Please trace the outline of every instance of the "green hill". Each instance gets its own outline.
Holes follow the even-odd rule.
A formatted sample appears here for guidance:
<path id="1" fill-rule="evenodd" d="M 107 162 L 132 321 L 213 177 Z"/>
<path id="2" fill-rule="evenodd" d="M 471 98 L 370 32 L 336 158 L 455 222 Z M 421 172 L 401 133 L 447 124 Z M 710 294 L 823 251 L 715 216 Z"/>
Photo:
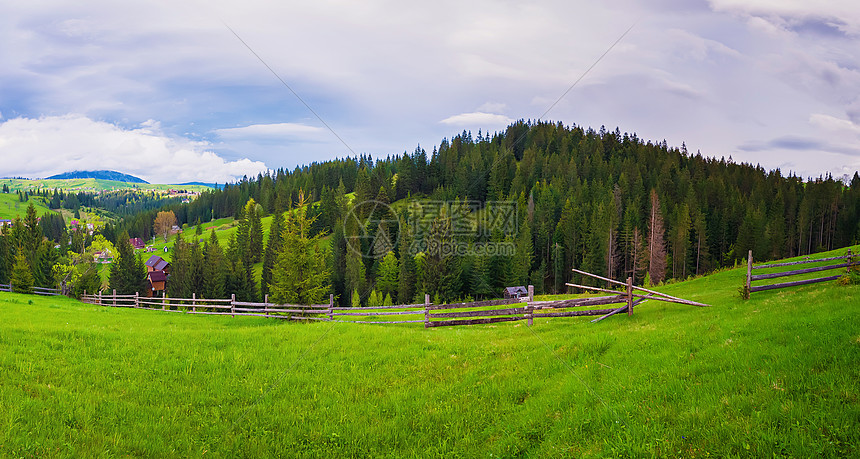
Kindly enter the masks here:
<path id="1" fill-rule="evenodd" d="M 47 177 L 47 179 L 69 179 L 90 178 L 114 181 L 134 183 L 148 184 L 149 182 L 131 175 L 109 170 L 100 170 L 98 171 L 78 171 L 68 172 Z"/>
<path id="2" fill-rule="evenodd" d="M 647 301 L 631 316 L 614 317 L 594 325 L 583 319 L 537 319 L 530 329 L 522 323 L 427 329 L 415 325 L 383 326 L 330 323 L 290 323 L 256 318 L 205 316 L 98 307 L 69 300 L 0 293 L 0 456 L 300 456 L 323 457 L 365 456 L 696 457 L 856 457 L 860 452 L 860 286 L 842 286 L 834 282 L 759 294 L 744 302 L 738 295 L 746 270 L 728 269 L 712 275 L 661 287 L 660 291 L 713 305 L 709 309 Z"/>
<path id="3" fill-rule="evenodd" d="M 28 202 L 20 202 L 17 193 L 0 193 L 0 219 L 7 219 L 14 220 L 15 216 L 19 216 L 23 219 L 26 213 L 29 203 L 33 203 L 39 217 L 46 213 L 53 212 L 45 204 L 41 198 L 30 197 Z"/>
<path id="4" fill-rule="evenodd" d="M 25 191 L 32 191 L 40 189 L 59 189 L 69 192 L 92 192 L 129 189 L 164 191 L 171 189 L 180 189 L 190 191 L 199 192 L 211 189 L 209 186 L 192 184 L 185 185 L 167 184 L 153 184 L 115 181 L 92 178 L 77 178 L 75 179 L 39 179 L 35 180 L 15 179 L 0 179 L 0 185 L 5 184 L 14 192 L 18 190 Z"/>

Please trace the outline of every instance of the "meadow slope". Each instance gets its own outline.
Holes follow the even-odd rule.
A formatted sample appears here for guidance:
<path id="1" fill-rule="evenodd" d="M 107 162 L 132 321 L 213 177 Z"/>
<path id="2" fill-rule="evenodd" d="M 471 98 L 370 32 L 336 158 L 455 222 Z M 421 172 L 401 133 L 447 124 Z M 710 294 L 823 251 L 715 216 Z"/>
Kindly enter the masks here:
<path id="1" fill-rule="evenodd" d="M 683 457 L 858 456 L 860 448 L 860 286 L 841 286 L 834 282 L 754 295 L 746 302 L 737 295 L 746 272 L 736 269 L 660 288 L 665 292 L 713 305 L 708 309 L 649 301 L 636 309 L 634 317 L 616 316 L 594 325 L 582 318 L 536 320 L 531 329 L 523 323 L 428 329 L 412 325 L 306 324 L 97 307 L 72 300 L 0 293 L 0 456 L 72 457 L 77 456 L 384 456 L 520 456 L 545 457 L 664 456 Z"/>

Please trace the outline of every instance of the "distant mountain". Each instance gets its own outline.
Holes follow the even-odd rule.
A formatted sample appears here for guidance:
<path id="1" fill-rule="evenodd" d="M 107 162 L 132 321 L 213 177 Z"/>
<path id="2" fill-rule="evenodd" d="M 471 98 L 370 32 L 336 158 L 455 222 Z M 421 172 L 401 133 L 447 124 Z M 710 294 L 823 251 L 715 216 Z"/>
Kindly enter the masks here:
<path id="1" fill-rule="evenodd" d="M 149 182 L 134 176 L 115 171 L 103 170 L 97 171 L 78 171 L 68 172 L 48 177 L 46 179 L 57 179 L 55 180 L 89 178 L 114 181 L 133 183 L 149 184 Z"/>

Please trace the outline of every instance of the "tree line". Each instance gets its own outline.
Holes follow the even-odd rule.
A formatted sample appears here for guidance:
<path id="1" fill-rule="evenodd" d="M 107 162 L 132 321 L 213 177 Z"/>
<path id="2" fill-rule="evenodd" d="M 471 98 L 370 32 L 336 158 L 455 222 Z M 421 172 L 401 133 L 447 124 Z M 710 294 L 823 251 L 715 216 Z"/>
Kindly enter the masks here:
<path id="1" fill-rule="evenodd" d="M 204 193 L 190 204 L 175 204 L 160 210 L 174 212 L 179 225 L 225 217 L 248 220 L 247 204 L 252 200 L 259 215 L 284 215 L 289 209 L 306 208 L 309 236 L 324 237 L 329 284 L 342 305 L 414 301 L 426 292 L 443 299 L 498 297 L 503 286 L 534 284 L 538 292 L 565 292 L 565 281 L 586 282 L 570 273 L 573 267 L 621 280 L 632 275 L 638 283 L 681 279 L 738 263 L 752 249 L 757 260 L 795 256 L 852 244 L 860 238 L 860 176 L 840 181 L 829 175 L 809 179 L 723 158 L 706 157 L 663 142 L 644 141 L 633 134 L 552 123 L 520 121 L 493 135 L 464 133 L 443 141 L 428 154 L 423 148 L 376 160 L 366 155 L 310 164 L 290 170 L 280 169 Z M 268 244 L 248 249 L 238 238 L 223 253 L 242 272 L 261 262 L 260 282 L 249 288 L 258 297 L 265 294 L 274 276 L 277 248 Z M 154 234 L 153 224 L 159 211 L 154 209 L 124 217 L 113 231 L 147 239 Z M 498 229 L 485 217 L 506 206 L 515 208 L 514 225 Z M 355 207 L 364 202 L 398 203 L 390 208 L 393 216 L 374 215 L 377 210 Z M 446 203 L 433 213 L 403 203 Z M 480 247 L 513 247 L 511 253 L 481 253 Z M 441 247 L 466 247 L 462 254 L 432 250 Z M 458 227 L 471 221 L 468 232 Z M 300 197 L 312 205 L 299 206 Z M 207 243 L 198 243 L 201 254 Z"/>
<path id="2" fill-rule="evenodd" d="M 742 261 L 750 249 L 757 260 L 801 255 L 857 242 L 860 217 L 860 177 L 856 172 L 850 182 L 827 175 L 809 179 L 723 158 L 706 157 L 663 142 L 644 141 L 632 134 L 551 123 L 518 121 L 499 134 L 473 136 L 469 131 L 445 140 L 429 154 L 422 148 L 377 160 L 365 155 L 311 164 L 289 171 L 281 169 L 201 194 L 192 204 L 171 207 L 180 223 L 241 215 L 247 199 L 255 199 L 264 214 L 274 214 L 295 206 L 301 189 L 315 205 L 308 212 L 317 216 L 311 234 L 326 234 L 330 244 L 329 266 L 333 290 L 344 304 L 351 304 L 357 291 L 360 303 L 368 303 L 374 293 L 401 302 L 413 299 L 417 288 L 449 298 L 498 296 L 503 286 L 533 283 L 539 292 L 561 292 L 573 266 L 623 281 L 628 276 L 653 283 L 701 274 Z M 452 260 L 437 258 L 426 252 L 405 256 L 399 245 L 410 238 L 396 229 L 413 226 L 405 205 L 397 215 L 398 228 L 389 228 L 392 257 L 379 253 L 358 262 L 349 258 L 350 240 L 374 238 L 377 228 L 352 227 L 345 223 L 352 204 L 370 201 L 394 202 L 406 199 L 455 203 L 471 213 L 484 212 L 488 202 L 516 203 L 518 218 L 517 231 L 499 234 L 451 235 L 444 217 L 426 235 L 464 245 L 506 241 L 517 248 L 514 255 L 503 257 L 459 256 Z M 124 221 L 131 233 L 147 236 L 155 211 Z M 398 269 L 414 286 L 395 293 L 391 286 L 394 258 Z"/>

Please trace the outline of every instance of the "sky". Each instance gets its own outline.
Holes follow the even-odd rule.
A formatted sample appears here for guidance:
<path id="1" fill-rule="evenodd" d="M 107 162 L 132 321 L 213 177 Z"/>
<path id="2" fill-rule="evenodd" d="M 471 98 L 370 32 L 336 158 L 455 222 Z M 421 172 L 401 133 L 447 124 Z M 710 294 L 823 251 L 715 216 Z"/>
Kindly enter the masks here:
<path id="1" fill-rule="evenodd" d="M 519 118 L 636 133 L 642 139 L 686 146 L 691 153 L 749 163 L 806 177 L 853 175 L 860 165 L 860 2 L 844 0 L 817 2 L 789 0 L 521 1 L 498 0 L 409 2 L 383 0 L 291 2 L 209 0 L 117 2 L 112 0 L 36 1 L 0 4 L 0 177 L 40 178 L 65 171 L 110 169 L 135 175 L 154 183 L 226 182 L 268 170 L 363 154 L 379 158 L 413 151 L 419 144 L 429 152 L 441 141 L 464 131 L 493 133 Z"/>

